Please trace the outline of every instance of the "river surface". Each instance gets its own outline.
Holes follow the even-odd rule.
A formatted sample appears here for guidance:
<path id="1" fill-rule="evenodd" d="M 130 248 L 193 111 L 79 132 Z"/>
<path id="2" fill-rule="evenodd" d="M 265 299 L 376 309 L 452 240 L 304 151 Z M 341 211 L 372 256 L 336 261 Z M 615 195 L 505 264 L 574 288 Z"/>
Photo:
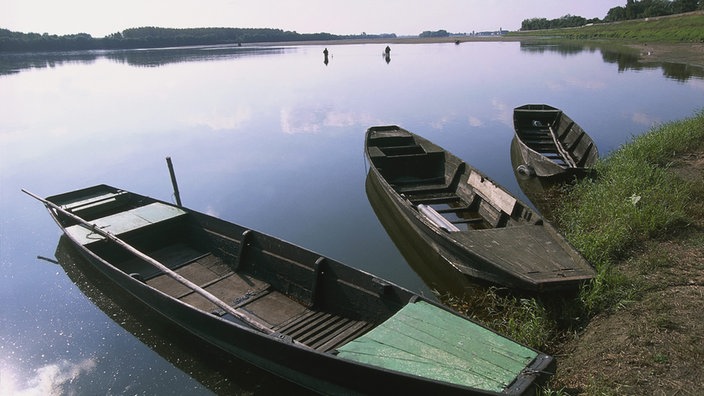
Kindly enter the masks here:
<path id="1" fill-rule="evenodd" d="M 546 103 L 563 110 L 592 136 L 603 156 L 658 124 L 689 117 L 704 107 L 703 70 L 675 64 L 639 64 L 633 55 L 579 46 L 529 45 L 516 42 L 467 42 L 460 44 L 392 44 L 390 58 L 382 55 L 385 44 L 329 45 L 328 63 L 324 63 L 323 46 L 211 47 L 130 51 L 0 55 L 0 323 L 0 394 L 305 394 L 303 390 L 247 364 L 233 360 L 172 329 L 90 272 L 67 244 L 41 204 L 20 192 L 21 187 L 43 196 L 103 183 L 173 202 L 173 193 L 165 158 L 172 158 L 184 205 L 284 239 L 375 274 L 426 295 L 443 285 L 427 284 L 400 253 L 373 210 L 365 189 L 364 133 L 369 126 L 395 124 L 422 135 L 470 163 L 526 201 L 510 162 L 513 108 L 528 103 Z"/>

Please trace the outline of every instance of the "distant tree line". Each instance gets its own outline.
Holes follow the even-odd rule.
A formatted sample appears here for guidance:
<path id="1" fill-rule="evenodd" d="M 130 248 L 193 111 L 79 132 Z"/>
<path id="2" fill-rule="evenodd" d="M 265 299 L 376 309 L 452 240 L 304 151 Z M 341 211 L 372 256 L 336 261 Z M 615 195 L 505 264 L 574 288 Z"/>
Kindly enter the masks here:
<path id="1" fill-rule="evenodd" d="M 301 34 L 296 32 L 265 28 L 197 28 L 179 29 L 152 27 L 133 28 L 111 34 L 103 38 L 93 38 L 90 34 L 83 33 L 60 36 L 56 35 L 13 32 L 6 29 L 0 29 L 0 52 L 19 51 L 61 51 L 111 49 L 155 48 L 177 46 L 233 44 L 244 43 L 279 42 L 325 40 L 332 40 L 350 38 L 394 38 L 395 34 L 351 36 L 340 36 L 327 33 L 315 33 Z"/>
<path id="2" fill-rule="evenodd" d="M 445 37 L 449 37 L 450 33 L 445 30 L 440 30 L 436 31 L 426 31 L 422 32 L 419 36 L 421 38 L 428 38 Z"/>
<path id="3" fill-rule="evenodd" d="M 555 19 L 549 20 L 545 18 L 534 18 L 523 20 L 521 27 L 521 31 L 563 28 L 583 26 L 591 23 L 612 22 L 627 20 L 670 15 L 700 10 L 704 10 L 704 0 L 627 0 L 625 6 L 614 7 L 609 10 L 603 20 L 597 18 L 589 19 L 579 16 L 568 15 Z"/>
<path id="4" fill-rule="evenodd" d="M 544 18 L 533 18 L 522 21 L 521 31 L 530 30 L 536 30 L 549 29 L 564 28 L 582 26 L 591 23 L 596 23 L 600 22 L 600 18 L 596 18 L 588 20 L 585 17 L 569 15 L 570 14 L 551 20 Z"/>

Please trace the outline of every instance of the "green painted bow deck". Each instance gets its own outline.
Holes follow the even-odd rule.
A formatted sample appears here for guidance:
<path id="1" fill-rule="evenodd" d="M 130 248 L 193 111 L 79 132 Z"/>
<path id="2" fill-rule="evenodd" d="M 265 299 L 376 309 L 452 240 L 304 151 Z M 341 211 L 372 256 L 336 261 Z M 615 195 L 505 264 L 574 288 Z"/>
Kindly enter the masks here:
<path id="1" fill-rule="evenodd" d="M 344 358 L 367 364 L 422 377 L 495 392 L 501 392 L 538 356 L 536 352 L 501 336 L 485 328 L 422 301 L 407 305 L 397 313 L 382 324 L 361 337 L 339 348 L 338 356 Z"/>

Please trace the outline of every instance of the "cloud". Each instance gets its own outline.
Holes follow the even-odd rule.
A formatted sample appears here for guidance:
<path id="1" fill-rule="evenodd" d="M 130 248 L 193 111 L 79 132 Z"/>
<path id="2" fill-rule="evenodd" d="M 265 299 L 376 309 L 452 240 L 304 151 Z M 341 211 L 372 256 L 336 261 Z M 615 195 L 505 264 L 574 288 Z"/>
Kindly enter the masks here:
<path id="1" fill-rule="evenodd" d="M 289 108 L 283 108 L 280 113 L 281 130 L 287 134 L 306 133 L 315 133 L 319 131 L 323 123 L 324 116 L 323 112 L 318 109 L 314 109 L 307 111 L 299 111 Z"/>
<path id="2" fill-rule="evenodd" d="M 438 130 L 441 129 L 452 120 L 452 117 L 448 116 L 444 116 L 439 119 L 435 120 L 431 122 L 431 127 Z"/>
<path id="3" fill-rule="evenodd" d="M 233 110 L 222 111 L 214 110 L 207 114 L 193 115 L 188 121 L 188 125 L 205 126 L 214 131 L 229 130 L 234 130 L 238 129 L 246 122 L 252 118 L 252 108 L 244 106 L 236 108 Z"/>
<path id="4" fill-rule="evenodd" d="M 356 113 L 321 107 L 301 108 L 291 108 L 287 107 L 280 110 L 280 118 L 281 130 L 285 133 L 289 134 L 306 133 L 317 133 L 328 127 L 345 127 L 363 124 L 364 125 L 373 123 L 373 119 L 370 115 Z"/>
<path id="5" fill-rule="evenodd" d="M 587 91 L 602 91 L 609 85 L 603 81 L 579 78 L 571 76 L 563 79 L 553 80 L 549 80 L 545 83 L 548 90 L 552 92 L 564 92 L 572 90 L 574 88 Z"/>
<path id="6" fill-rule="evenodd" d="M 572 77 L 565 80 L 568 86 L 575 87 L 585 90 L 590 91 L 588 90 L 595 91 L 600 91 L 606 88 L 607 84 L 603 81 L 585 79 L 575 78 L 577 77 Z"/>
<path id="7" fill-rule="evenodd" d="M 78 363 L 74 363 L 64 360 L 37 368 L 32 377 L 19 381 L 13 373 L 7 371 L 3 368 L 0 374 L 0 394 L 4 395 L 27 396 L 45 396 L 74 394 L 69 387 L 77 379 L 82 375 L 91 372 L 96 368 L 97 364 L 94 359 L 87 359 Z"/>
<path id="8" fill-rule="evenodd" d="M 493 119 L 510 126 L 513 127 L 513 108 L 504 102 L 497 99 L 492 99 L 492 106 L 495 112 Z"/>
<path id="9" fill-rule="evenodd" d="M 470 126 L 475 127 L 479 127 L 483 126 L 483 121 L 479 118 L 475 116 L 469 116 L 468 118 L 468 122 Z"/>

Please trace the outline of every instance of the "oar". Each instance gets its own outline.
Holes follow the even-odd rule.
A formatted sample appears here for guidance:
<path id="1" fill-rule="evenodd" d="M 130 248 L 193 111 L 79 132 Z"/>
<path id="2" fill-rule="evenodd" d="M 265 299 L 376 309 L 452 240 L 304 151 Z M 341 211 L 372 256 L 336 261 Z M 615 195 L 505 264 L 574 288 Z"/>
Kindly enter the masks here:
<path id="1" fill-rule="evenodd" d="M 100 228 L 93 224 L 51 202 L 44 199 L 22 188 L 23 192 L 65 215 L 80 223 L 81 225 L 121 246 L 135 255 L 140 258 L 159 269 L 172 278 L 181 283 L 208 300 L 228 313 L 257 329 L 267 334 L 271 334 L 275 332 L 244 312 L 237 311 L 232 307 L 212 294 L 169 268 L 163 264 L 120 239 L 113 234 Z"/>

